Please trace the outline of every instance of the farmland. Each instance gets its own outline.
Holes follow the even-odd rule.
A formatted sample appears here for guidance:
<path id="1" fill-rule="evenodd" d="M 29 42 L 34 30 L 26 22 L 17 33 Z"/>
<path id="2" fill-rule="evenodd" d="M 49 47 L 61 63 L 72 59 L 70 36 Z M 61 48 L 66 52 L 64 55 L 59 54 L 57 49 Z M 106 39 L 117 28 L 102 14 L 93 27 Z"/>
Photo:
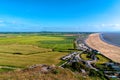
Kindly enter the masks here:
<path id="1" fill-rule="evenodd" d="M 58 66 L 66 62 L 66 60 L 61 61 L 63 57 L 70 53 L 79 52 L 81 52 L 81 50 L 74 49 L 74 42 L 77 38 L 78 37 L 76 34 L 60 33 L 47 33 L 43 34 L 39 33 L 19 33 L 21 34 L 15 33 L 11 33 L 13 34 L 1 34 L 0 37 L 0 78 L 3 79 L 7 80 L 8 79 L 18 80 L 25 79 L 39 79 L 44 80 L 42 79 L 51 80 L 55 80 L 59 78 L 61 80 L 70 80 L 68 79 L 75 80 L 96 80 L 100 80 L 104 78 L 99 78 L 100 73 L 98 74 L 95 73 L 94 76 L 89 74 L 96 72 L 86 67 L 83 63 L 79 62 L 79 64 L 75 66 L 70 67 L 72 66 L 66 65 L 68 66 L 68 70 L 66 66 L 64 69 Z M 96 67 L 101 68 L 101 66 L 104 62 L 105 63 L 110 61 L 103 56 L 99 54 L 95 56 L 99 59 L 96 63 Z M 83 53 L 79 56 L 78 54 L 78 57 L 81 57 L 81 59 L 86 60 L 91 60 L 91 58 L 87 57 L 88 53 L 84 52 L 86 53 Z M 85 71 L 85 74 L 81 72 L 79 67 L 80 67 L 80 66 L 87 71 Z M 79 35 L 79 38 L 84 38 L 80 36 L 86 36 L 89 34 L 83 34 Z M 46 66 L 42 68 L 40 65 L 46 65 Z M 49 71 L 51 68 L 52 66 L 53 68 L 53 70 Z M 48 73 L 45 72 L 40 72 L 42 71 L 48 71 Z M 52 65 L 49 67 L 45 67 L 49 65 Z M 38 67 L 36 66 L 39 64 L 40 64 Z M 75 72 L 73 71 L 77 71 L 77 73 Z M 66 74 L 65 75 L 65 76 L 62 75 Z M 73 68 L 76 67 L 75 69 Z"/>
<path id="2" fill-rule="evenodd" d="M 24 33 L 19 34 L 15 33 L 16 34 L 1 34 L 0 37 L 0 66 L 5 66 L 16 67 L 23 68 L 27 66 L 29 66 L 35 64 L 47 64 L 51 65 L 54 64 L 58 64 L 60 62 L 60 58 L 65 55 L 69 53 L 73 47 L 73 41 L 76 36 L 72 36 L 61 34 L 36 34 L 38 33 L 34 34 Z"/>

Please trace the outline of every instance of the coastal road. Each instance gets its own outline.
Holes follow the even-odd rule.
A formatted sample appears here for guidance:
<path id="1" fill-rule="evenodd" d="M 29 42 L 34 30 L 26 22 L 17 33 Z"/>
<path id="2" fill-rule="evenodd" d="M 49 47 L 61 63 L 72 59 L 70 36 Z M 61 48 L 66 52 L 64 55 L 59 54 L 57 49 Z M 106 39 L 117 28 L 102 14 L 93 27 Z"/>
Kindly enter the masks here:
<path id="1" fill-rule="evenodd" d="M 77 53 L 76 58 L 77 58 L 81 61 L 85 62 L 87 67 L 88 67 L 97 71 L 99 70 L 97 69 L 90 64 L 97 62 L 96 61 L 96 57 L 95 60 L 90 60 L 84 61 L 86 60 L 81 59 L 80 55 L 82 52 L 78 54 Z"/>

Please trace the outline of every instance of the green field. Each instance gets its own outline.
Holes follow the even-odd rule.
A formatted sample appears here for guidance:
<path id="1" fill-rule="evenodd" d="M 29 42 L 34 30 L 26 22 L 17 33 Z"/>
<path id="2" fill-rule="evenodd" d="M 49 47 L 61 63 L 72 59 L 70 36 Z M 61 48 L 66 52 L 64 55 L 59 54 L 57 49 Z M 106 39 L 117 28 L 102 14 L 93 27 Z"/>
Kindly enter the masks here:
<path id="1" fill-rule="evenodd" d="M 53 80 L 59 80 L 57 79 L 64 80 L 102 80 L 98 77 L 93 77 L 89 76 L 83 77 L 81 73 L 74 73 L 67 69 L 59 69 L 55 70 L 55 74 L 51 73 L 45 74 L 40 74 L 39 69 L 38 71 L 37 69 L 38 73 L 37 72 L 30 69 L 32 71 L 25 71 L 24 73 L 24 69 L 29 69 L 29 66 L 36 64 L 44 64 L 53 65 L 51 64 L 59 65 L 65 62 L 66 61 L 61 61 L 60 58 L 68 54 L 73 51 L 77 51 L 75 50 L 74 49 L 73 43 L 74 39 L 78 36 L 74 36 L 70 34 L 57 34 L 53 33 L 49 34 L 31 34 L 22 33 L 18 34 L 0 34 L 0 79 L 2 79 L 9 80 L 7 79 L 19 80 L 23 79 L 23 80 L 27 79 L 31 79 L 31 80 L 35 79 L 39 79 L 44 80 L 42 79 Z M 82 54 L 81 57 L 87 60 L 86 54 Z M 15 71 L 10 71 L 13 70 Z M 15 70 L 16 68 L 16 72 Z M 99 57 L 100 59 L 100 56 Z M 11 72 L 8 72 L 9 71 Z"/>
<path id="2" fill-rule="evenodd" d="M 95 63 L 98 64 L 103 64 L 109 62 L 110 62 L 110 60 L 104 56 L 99 54 L 99 55 L 96 56 L 100 59 Z"/>
<path id="3" fill-rule="evenodd" d="M 1 34 L 0 37 L 0 66 L 7 66 L 20 67 L 24 67 L 29 66 L 35 64 L 58 64 L 60 62 L 60 58 L 65 55 L 69 53 L 73 47 L 73 41 L 75 37 L 76 36 L 67 36 L 63 34 L 54 34 L 56 35 L 51 34 L 47 35 L 39 34 Z"/>
<path id="4" fill-rule="evenodd" d="M 83 53 L 79 55 L 81 56 L 80 57 L 84 60 L 90 60 L 92 59 L 87 57 L 88 54 L 87 53 Z"/>
<path id="5" fill-rule="evenodd" d="M 98 59 L 96 63 L 97 64 L 103 64 L 109 62 L 110 62 L 110 60 L 104 56 L 100 54 L 97 54 L 96 56 Z M 91 60 L 91 58 L 87 57 L 89 53 L 84 53 L 80 54 L 80 57 L 84 60 Z"/>

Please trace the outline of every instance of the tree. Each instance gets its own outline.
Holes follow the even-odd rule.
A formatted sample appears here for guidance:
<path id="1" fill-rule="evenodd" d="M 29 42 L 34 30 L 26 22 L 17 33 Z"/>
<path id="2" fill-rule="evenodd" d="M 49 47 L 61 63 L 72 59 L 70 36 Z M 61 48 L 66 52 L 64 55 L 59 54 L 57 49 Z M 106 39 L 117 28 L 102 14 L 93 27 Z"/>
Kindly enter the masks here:
<path id="1" fill-rule="evenodd" d="M 73 43 L 74 51 L 77 47 L 75 46 L 77 46 L 76 43 L 77 45 L 76 40 L 77 39 L 74 39 Z"/>

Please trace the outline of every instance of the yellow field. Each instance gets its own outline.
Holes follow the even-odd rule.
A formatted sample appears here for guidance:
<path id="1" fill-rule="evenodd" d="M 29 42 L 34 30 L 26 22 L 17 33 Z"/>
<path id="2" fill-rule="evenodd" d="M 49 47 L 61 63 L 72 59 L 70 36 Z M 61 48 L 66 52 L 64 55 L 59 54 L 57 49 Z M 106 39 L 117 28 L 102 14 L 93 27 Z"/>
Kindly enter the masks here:
<path id="1" fill-rule="evenodd" d="M 87 58 L 87 54 L 88 56 L 87 52 L 86 54 L 84 53 L 79 56 L 84 60 L 91 60 L 91 58 Z"/>
<path id="2" fill-rule="evenodd" d="M 49 52 L 45 53 L 41 53 L 30 55 L 16 55 L 10 54 L 0 53 L 0 65 L 4 65 L 5 67 L 5 65 L 12 66 L 22 67 L 29 66 L 35 64 L 55 64 L 59 63 L 60 59 L 59 61 L 60 57 L 62 57 L 64 55 L 68 54 L 67 53 L 53 52 Z"/>
<path id="3" fill-rule="evenodd" d="M 33 54 L 42 53 L 49 52 L 53 51 L 51 49 L 41 48 L 36 46 L 28 45 L 17 45 L 19 44 L 15 45 L 17 44 L 13 44 L 11 45 L 0 45 L 0 51 L 1 53 L 5 53 L 8 54 L 6 53 L 13 54 L 26 55 Z"/>

